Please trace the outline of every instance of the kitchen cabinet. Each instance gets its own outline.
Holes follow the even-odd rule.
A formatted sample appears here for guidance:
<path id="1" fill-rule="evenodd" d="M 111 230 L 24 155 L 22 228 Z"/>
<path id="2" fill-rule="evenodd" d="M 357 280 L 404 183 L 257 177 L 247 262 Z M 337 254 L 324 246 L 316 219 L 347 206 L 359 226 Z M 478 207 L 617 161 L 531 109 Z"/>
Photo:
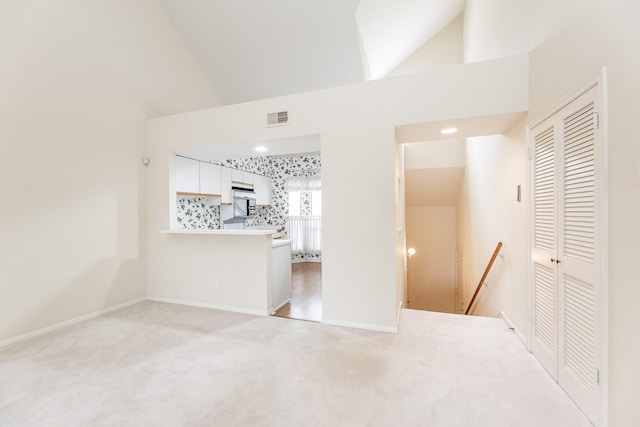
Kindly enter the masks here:
<path id="1" fill-rule="evenodd" d="M 271 178 L 245 171 L 221 166 L 176 155 L 175 160 L 175 183 L 176 193 L 186 195 L 195 195 L 220 197 L 220 205 L 231 205 L 233 194 L 232 187 L 236 185 L 249 189 L 253 188 L 256 193 L 256 201 L 259 206 L 269 206 L 271 202 L 272 182 Z"/>
<path id="2" fill-rule="evenodd" d="M 211 163 L 200 162 L 199 176 L 200 182 L 200 194 L 207 196 L 221 196 L 222 193 L 221 188 L 221 166 L 210 164 Z"/>
<path id="3" fill-rule="evenodd" d="M 247 185 L 255 185 L 255 181 L 256 175 L 252 173 L 248 172 L 245 171 L 243 174 L 243 183 Z"/>
<path id="4" fill-rule="evenodd" d="M 278 241 L 273 243 L 272 252 L 272 304 L 273 313 L 290 301 L 291 297 L 291 240 Z"/>
<path id="5" fill-rule="evenodd" d="M 177 193 L 184 194 L 200 194 L 200 162 L 192 159 L 176 156 L 174 164 L 175 168 L 175 188 Z"/>
<path id="6" fill-rule="evenodd" d="M 221 171 L 220 175 L 221 181 L 221 205 L 232 205 L 232 189 L 231 191 L 232 183 L 232 175 L 233 169 L 225 167 L 221 167 Z"/>
<path id="7" fill-rule="evenodd" d="M 245 186 L 254 186 L 254 180 L 255 174 L 237 169 L 232 169 L 232 177 L 231 179 L 233 184 L 241 184 Z"/>
<path id="8" fill-rule="evenodd" d="M 237 169 L 231 169 L 231 179 L 232 183 L 237 183 L 241 184 L 244 183 L 244 171 Z"/>
<path id="9" fill-rule="evenodd" d="M 254 180 L 254 190 L 256 194 L 256 204 L 259 206 L 270 206 L 271 204 L 272 182 L 272 178 L 265 176 L 259 175 L 255 175 Z"/>

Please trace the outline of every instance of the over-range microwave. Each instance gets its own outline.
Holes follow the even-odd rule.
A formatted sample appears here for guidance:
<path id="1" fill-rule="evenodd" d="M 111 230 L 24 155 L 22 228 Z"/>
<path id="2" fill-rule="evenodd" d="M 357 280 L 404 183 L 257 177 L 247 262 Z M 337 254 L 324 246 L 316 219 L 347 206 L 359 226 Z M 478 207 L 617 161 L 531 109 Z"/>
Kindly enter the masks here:
<path id="1" fill-rule="evenodd" d="M 244 218 L 251 217 L 255 216 L 256 212 L 256 197 L 254 192 L 250 190 L 235 188 L 237 189 L 233 189 L 233 209 L 234 213 L 233 216 L 237 218 Z"/>

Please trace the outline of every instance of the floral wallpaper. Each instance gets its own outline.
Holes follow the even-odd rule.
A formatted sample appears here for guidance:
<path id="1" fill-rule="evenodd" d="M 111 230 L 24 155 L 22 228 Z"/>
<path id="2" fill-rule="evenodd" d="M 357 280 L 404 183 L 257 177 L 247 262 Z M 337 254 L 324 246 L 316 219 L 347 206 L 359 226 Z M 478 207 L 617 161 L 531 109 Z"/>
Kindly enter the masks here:
<path id="1" fill-rule="evenodd" d="M 301 199 L 300 201 L 301 207 L 301 211 L 300 215 L 303 216 L 311 216 L 312 214 L 312 210 L 311 201 L 312 197 L 310 191 L 302 191 L 300 194 Z"/>
<path id="2" fill-rule="evenodd" d="M 220 229 L 220 209 L 219 205 L 214 205 L 214 198 L 206 197 L 183 197 L 177 199 L 177 218 L 180 229 L 207 229 L 209 230 Z"/>
<path id="3" fill-rule="evenodd" d="M 271 207 L 257 207 L 256 216 L 247 220 L 247 226 L 261 225 L 286 226 L 288 210 L 288 196 L 285 184 L 286 180 L 293 177 L 316 178 L 321 177 L 321 159 L 320 154 L 309 154 L 305 155 L 279 156 L 267 156 L 233 159 L 216 163 L 220 165 L 264 175 L 271 177 L 273 182 Z M 184 229 L 221 229 L 219 206 L 212 204 L 217 199 L 202 197 L 186 197 L 177 199 L 178 222 L 180 227 Z M 303 216 L 311 214 L 311 197 L 310 193 L 303 192 L 301 202 Z M 314 255 L 292 254 L 292 261 L 321 261 L 321 254 Z M 285 226 L 284 237 L 287 231 Z"/>

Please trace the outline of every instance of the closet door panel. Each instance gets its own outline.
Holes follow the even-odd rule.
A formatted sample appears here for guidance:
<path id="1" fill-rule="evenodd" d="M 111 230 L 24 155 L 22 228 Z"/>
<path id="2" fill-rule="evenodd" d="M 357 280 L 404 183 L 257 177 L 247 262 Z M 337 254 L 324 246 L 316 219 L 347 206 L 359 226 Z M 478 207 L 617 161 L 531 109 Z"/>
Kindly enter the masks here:
<path id="1" fill-rule="evenodd" d="M 557 185 L 556 181 L 557 169 L 556 165 L 557 149 L 555 119 L 549 119 L 532 130 L 532 152 L 533 158 L 532 177 L 533 213 L 532 244 L 533 277 L 532 350 L 534 354 L 553 378 L 557 379 L 558 342 L 557 327 L 557 264 L 551 260 L 556 258 L 557 250 Z"/>
<path id="2" fill-rule="evenodd" d="M 596 238 L 596 224 L 595 220 L 596 208 L 595 185 L 595 149 L 594 108 L 593 101 L 589 103 L 563 119 L 564 130 L 563 135 L 565 143 L 563 165 L 564 169 L 563 198 L 563 233 L 562 237 L 563 249 L 562 258 L 570 258 L 591 264 L 595 264 Z"/>
<path id="3" fill-rule="evenodd" d="M 560 111 L 559 116 L 563 143 L 560 205 L 559 280 L 561 310 L 558 382 L 593 421 L 599 419 L 599 397 L 598 376 L 600 337 L 598 325 L 601 288 L 601 264 L 600 243 L 602 230 L 600 193 L 598 189 L 601 174 L 600 170 L 597 89 L 591 89 Z"/>

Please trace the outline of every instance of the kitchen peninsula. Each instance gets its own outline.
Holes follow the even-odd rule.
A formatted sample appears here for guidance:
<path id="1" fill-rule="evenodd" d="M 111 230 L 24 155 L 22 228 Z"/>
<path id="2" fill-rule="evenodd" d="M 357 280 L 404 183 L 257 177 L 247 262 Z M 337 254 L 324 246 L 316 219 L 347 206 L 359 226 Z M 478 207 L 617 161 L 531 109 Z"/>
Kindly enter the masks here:
<path id="1" fill-rule="evenodd" d="M 164 274 L 156 279 L 157 291 L 152 299 L 160 301 L 198 306 L 261 315 L 270 315 L 290 299 L 291 273 L 290 265 L 291 249 L 290 241 L 271 238 L 275 230 L 248 230 L 167 230 L 161 231 L 162 238 L 172 242 L 164 247 L 168 259 L 172 259 L 172 268 L 167 268 Z"/>

